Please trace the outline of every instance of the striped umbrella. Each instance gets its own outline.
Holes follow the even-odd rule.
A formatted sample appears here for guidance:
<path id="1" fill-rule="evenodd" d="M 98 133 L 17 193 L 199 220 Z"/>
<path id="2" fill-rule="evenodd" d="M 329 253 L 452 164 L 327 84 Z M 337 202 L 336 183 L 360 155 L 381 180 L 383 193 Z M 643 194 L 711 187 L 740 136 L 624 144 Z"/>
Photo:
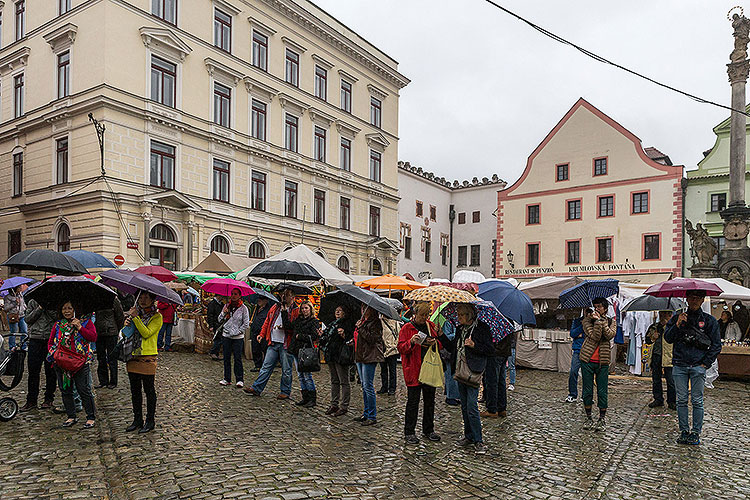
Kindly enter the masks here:
<path id="1" fill-rule="evenodd" d="M 439 303 L 446 302 L 469 303 L 478 300 L 475 296 L 468 292 L 441 285 L 436 285 L 411 291 L 403 298 L 407 300 L 436 302 Z"/>
<path id="2" fill-rule="evenodd" d="M 619 289 L 619 281 L 614 278 L 599 280 L 586 280 L 576 285 L 561 292 L 559 299 L 560 300 L 559 309 L 590 307 L 592 305 L 592 301 L 597 298 L 606 298 L 618 293 Z"/>

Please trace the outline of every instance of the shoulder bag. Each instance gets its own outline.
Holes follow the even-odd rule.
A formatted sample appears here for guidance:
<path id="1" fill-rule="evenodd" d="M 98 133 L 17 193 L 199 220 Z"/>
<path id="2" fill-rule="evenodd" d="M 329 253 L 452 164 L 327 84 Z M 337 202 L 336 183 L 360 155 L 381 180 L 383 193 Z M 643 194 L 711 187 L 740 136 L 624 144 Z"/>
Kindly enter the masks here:
<path id="1" fill-rule="evenodd" d="M 74 347 L 69 347 L 65 345 L 61 338 L 53 355 L 53 363 L 62 370 L 75 374 L 82 369 L 87 360 L 87 354 L 77 352 Z M 74 345 L 74 339 L 71 337 L 71 345 Z"/>
<path id="2" fill-rule="evenodd" d="M 317 372 L 321 370 L 319 349 L 313 345 L 312 339 L 310 339 L 310 347 L 304 347 L 299 350 L 298 359 L 298 368 L 299 372 Z"/>

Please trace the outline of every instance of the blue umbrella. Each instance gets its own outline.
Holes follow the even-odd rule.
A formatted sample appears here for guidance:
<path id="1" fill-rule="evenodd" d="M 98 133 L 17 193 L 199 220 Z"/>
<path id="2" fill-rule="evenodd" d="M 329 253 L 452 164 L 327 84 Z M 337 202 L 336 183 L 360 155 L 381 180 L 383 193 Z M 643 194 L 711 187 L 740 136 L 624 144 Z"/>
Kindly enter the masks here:
<path id="1" fill-rule="evenodd" d="M 117 268 L 118 266 L 113 263 L 102 255 L 89 251 L 78 249 L 80 250 L 73 250 L 62 252 L 65 255 L 67 255 L 75 259 L 88 269 L 95 268 Z"/>
<path id="2" fill-rule="evenodd" d="M 531 299 L 523 292 L 507 281 L 486 281 L 478 285 L 478 296 L 484 300 L 491 301 L 503 315 L 519 324 L 536 325 L 536 321 L 533 307 Z"/>
<path id="3" fill-rule="evenodd" d="M 562 292 L 559 298 L 560 302 L 559 309 L 591 307 L 594 298 L 607 298 L 619 292 L 619 281 L 612 278 L 600 280 L 586 280 Z"/>
<path id="4" fill-rule="evenodd" d="M 18 286 L 23 284 L 27 284 L 36 280 L 25 277 L 19 276 L 15 276 L 17 277 L 12 277 L 5 280 L 0 288 L 0 291 L 5 291 L 16 288 Z"/>

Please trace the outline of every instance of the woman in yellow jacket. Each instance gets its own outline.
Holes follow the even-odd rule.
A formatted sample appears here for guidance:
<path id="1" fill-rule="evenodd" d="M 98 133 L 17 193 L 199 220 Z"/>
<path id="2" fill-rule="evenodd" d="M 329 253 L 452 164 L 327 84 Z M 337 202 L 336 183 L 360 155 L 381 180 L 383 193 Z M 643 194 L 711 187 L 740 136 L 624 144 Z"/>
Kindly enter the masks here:
<path id="1" fill-rule="evenodd" d="M 156 405 L 155 377 L 157 362 L 157 338 L 163 322 L 162 317 L 157 308 L 154 295 L 146 292 L 141 292 L 134 307 L 128 312 L 128 317 L 125 321 L 125 328 L 134 325 L 136 333 L 140 335 L 140 345 L 133 352 L 133 359 L 127 362 L 127 370 L 130 383 L 134 419 L 131 425 L 126 428 L 126 432 L 131 432 L 139 429 L 139 433 L 146 433 L 154 429 Z M 145 423 L 142 412 L 142 389 L 146 396 L 146 402 L 147 410 Z"/>

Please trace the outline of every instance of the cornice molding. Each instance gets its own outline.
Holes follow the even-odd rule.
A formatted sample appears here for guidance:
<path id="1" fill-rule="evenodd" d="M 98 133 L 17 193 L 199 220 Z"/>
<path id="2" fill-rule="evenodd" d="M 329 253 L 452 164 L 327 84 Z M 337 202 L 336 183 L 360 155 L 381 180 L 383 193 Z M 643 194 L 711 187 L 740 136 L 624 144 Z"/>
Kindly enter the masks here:
<path id="1" fill-rule="evenodd" d="M 44 40 L 49 44 L 54 52 L 62 51 L 69 48 L 74 42 L 76 38 L 78 27 L 72 23 L 68 23 L 63 25 L 47 34 L 43 35 Z"/>
<path id="2" fill-rule="evenodd" d="M 269 38 L 276 34 L 276 30 L 265 24 L 254 17 L 248 17 L 248 21 L 253 29 L 255 29 Z"/>
<path id="3" fill-rule="evenodd" d="M 310 106 L 284 93 L 279 93 L 278 96 L 279 101 L 283 109 L 287 109 L 301 116 Z"/>
<path id="4" fill-rule="evenodd" d="M 367 87 L 368 90 L 371 95 L 381 100 L 381 101 L 388 97 L 388 95 L 386 92 L 371 84 L 368 84 Z"/>
<path id="5" fill-rule="evenodd" d="M 358 78 L 347 72 L 343 70 L 338 70 L 338 72 L 341 78 L 346 80 L 350 83 L 355 84 L 358 80 Z"/>
<path id="6" fill-rule="evenodd" d="M 15 51 L 0 59 L 0 75 L 5 75 L 21 67 L 25 67 L 26 66 L 31 49 L 28 47 L 23 47 Z"/>
<path id="7" fill-rule="evenodd" d="M 243 79 L 247 92 L 256 97 L 268 103 L 278 94 L 278 91 L 271 87 L 255 80 L 248 76 L 243 78 Z"/>
<path id="8" fill-rule="evenodd" d="M 341 120 L 336 120 L 336 127 L 339 133 L 344 136 L 348 137 L 352 139 L 362 130 L 345 122 Z"/>
<path id="9" fill-rule="evenodd" d="M 209 75 L 216 79 L 233 86 L 236 86 L 239 81 L 243 79 L 243 74 L 209 57 L 204 59 L 204 62 Z"/>
<path id="10" fill-rule="evenodd" d="M 336 121 L 335 117 L 313 107 L 309 107 L 308 113 L 311 119 L 315 124 L 323 126 L 328 128 Z"/>
<path id="11" fill-rule="evenodd" d="M 366 139 L 368 146 L 379 151 L 383 152 L 390 144 L 383 134 L 376 132 L 377 133 L 366 134 Z"/>
<path id="12" fill-rule="evenodd" d="M 151 50 L 164 53 L 182 61 L 192 52 L 192 48 L 183 41 L 169 29 L 143 26 L 139 30 L 144 45 Z"/>
<path id="13" fill-rule="evenodd" d="M 307 48 L 303 46 L 291 39 L 285 36 L 281 37 L 282 42 L 299 53 L 303 53 L 307 51 Z"/>
<path id="14" fill-rule="evenodd" d="M 225 0 L 213 0 L 213 3 L 218 7 L 226 11 L 231 15 L 237 15 L 241 13 L 241 9 L 238 8 L 229 3 Z"/>
<path id="15" fill-rule="evenodd" d="M 312 59 L 320 66 L 327 70 L 333 69 L 334 65 L 322 57 L 317 54 L 312 54 Z"/>

